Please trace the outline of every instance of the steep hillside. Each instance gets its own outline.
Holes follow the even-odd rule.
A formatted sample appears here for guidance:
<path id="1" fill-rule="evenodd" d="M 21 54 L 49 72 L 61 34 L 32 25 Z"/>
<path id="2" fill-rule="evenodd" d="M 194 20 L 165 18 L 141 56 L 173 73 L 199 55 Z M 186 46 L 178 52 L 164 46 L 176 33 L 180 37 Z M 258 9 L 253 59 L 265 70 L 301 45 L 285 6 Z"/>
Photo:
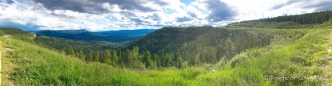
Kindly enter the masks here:
<path id="1" fill-rule="evenodd" d="M 229 61 L 235 55 L 248 49 L 265 47 L 273 43 L 278 43 L 284 41 L 288 43 L 292 43 L 306 34 L 308 32 L 305 30 L 293 30 L 296 29 L 311 29 L 328 28 L 332 17 L 331 11 L 322 11 L 324 12 L 311 13 L 299 15 L 288 15 L 271 18 L 256 20 L 247 21 L 231 24 L 224 27 L 211 27 L 207 26 L 199 27 L 165 27 L 155 31 L 136 41 L 130 43 L 122 48 L 122 50 L 129 49 L 135 46 L 139 47 L 141 51 L 149 51 L 162 57 L 172 56 L 173 61 L 172 65 L 176 66 L 176 62 L 179 56 L 180 57 L 187 62 L 189 66 L 199 65 L 207 63 L 209 64 L 213 64 L 219 61 Z M 293 29 L 291 30 L 284 30 L 286 29 Z"/>
<path id="2" fill-rule="evenodd" d="M 127 47 L 130 48 L 134 46 L 138 46 L 141 51 L 149 50 L 151 53 L 155 53 L 162 57 L 165 55 L 171 55 L 176 62 L 177 57 L 181 57 L 191 65 L 191 66 L 206 63 L 215 63 L 222 59 L 227 61 L 231 59 L 235 55 L 247 49 L 256 48 L 260 48 L 266 46 L 270 44 L 274 41 L 274 42 L 283 41 L 287 40 L 287 42 L 291 42 L 296 40 L 300 38 L 306 34 L 307 30 L 279 30 L 271 29 L 267 30 L 261 29 L 248 29 L 228 28 L 220 27 L 222 28 L 206 27 L 194 27 L 182 28 L 171 27 L 167 28 L 163 28 L 158 30 L 153 33 L 149 34 L 143 38 L 128 45 Z M 194 61 L 198 58 L 199 60 Z"/>

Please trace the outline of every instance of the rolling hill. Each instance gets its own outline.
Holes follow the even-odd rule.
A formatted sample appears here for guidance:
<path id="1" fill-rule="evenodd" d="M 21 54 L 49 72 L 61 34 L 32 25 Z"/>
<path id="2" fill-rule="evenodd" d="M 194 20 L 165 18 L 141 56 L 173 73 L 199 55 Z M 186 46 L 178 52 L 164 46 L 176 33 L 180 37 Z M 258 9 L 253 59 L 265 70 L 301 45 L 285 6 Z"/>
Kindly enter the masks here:
<path id="1" fill-rule="evenodd" d="M 43 35 L 51 37 L 61 38 L 68 39 L 76 40 L 91 41 L 104 41 L 118 43 L 124 43 L 128 42 L 133 41 L 142 37 L 145 35 L 154 31 L 154 29 L 141 29 L 139 30 L 122 30 L 110 31 L 92 32 L 85 30 L 42 30 L 35 32 L 38 36 Z"/>

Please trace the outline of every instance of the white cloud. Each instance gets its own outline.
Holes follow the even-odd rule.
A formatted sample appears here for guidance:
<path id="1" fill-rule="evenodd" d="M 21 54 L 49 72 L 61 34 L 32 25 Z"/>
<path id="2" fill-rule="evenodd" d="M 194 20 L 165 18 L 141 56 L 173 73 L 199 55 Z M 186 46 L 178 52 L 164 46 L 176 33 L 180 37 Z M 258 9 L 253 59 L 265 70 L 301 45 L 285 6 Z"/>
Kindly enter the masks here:
<path id="1" fill-rule="evenodd" d="M 224 1 L 236 9 L 240 14 L 236 17 L 237 21 L 250 20 L 263 18 L 270 17 L 274 17 L 284 15 L 290 15 L 308 13 L 313 12 L 316 10 L 313 8 L 303 8 L 304 6 L 320 2 L 324 0 L 310 0 L 312 1 L 304 0 L 300 0 L 296 1 L 292 0 L 254 0 L 256 1 L 248 0 L 224 0 Z"/>
<path id="2" fill-rule="evenodd" d="M 266 0 L 217 0 L 198 0 L 188 5 L 186 5 L 178 0 L 168 0 L 146 1 L 143 4 L 134 6 L 144 6 L 137 9 L 134 7 L 123 7 L 128 5 L 118 2 L 121 4 L 111 4 L 107 2 L 102 3 L 99 5 L 102 9 L 97 12 L 103 12 L 104 8 L 106 13 L 93 14 L 94 12 L 83 13 L 89 8 L 80 11 L 70 10 L 77 8 L 59 9 L 47 9 L 45 5 L 41 3 L 36 3 L 32 1 L 23 1 L 19 2 L 12 0 L 16 3 L 11 4 L 5 3 L 5 0 L 0 0 L 0 21 L 2 24 L 15 23 L 15 25 L 20 25 L 32 27 L 39 30 L 52 29 L 58 30 L 67 29 L 85 29 L 93 31 L 102 30 L 138 29 L 149 28 L 160 28 L 163 26 L 189 26 L 193 25 L 198 26 L 206 25 L 221 26 L 232 22 L 270 17 L 274 17 L 289 14 L 299 14 L 317 11 L 326 9 L 330 6 L 321 5 L 321 4 L 332 3 L 332 0 L 317 0 L 313 1 L 303 0 L 296 1 L 292 0 L 280 0 L 276 1 Z M 215 3 L 221 3 L 230 9 L 237 11 L 234 17 L 230 20 L 226 18 L 222 20 L 223 13 L 217 11 L 223 11 L 228 12 L 228 10 L 213 7 L 209 4 L 215 5 Z M 85 3 L 84 7 L 93 3 L 86 0 L 81 3 Z M 220 18 L 218 21 L 214 21 L 208 18 Z M 94 9 L 98 9 L 100 7 L 91 7 Z M 150 11 L 144 11 L 143 9 L 146 9 Z M 210 2 L 214 1 L 214 3 Z"/>

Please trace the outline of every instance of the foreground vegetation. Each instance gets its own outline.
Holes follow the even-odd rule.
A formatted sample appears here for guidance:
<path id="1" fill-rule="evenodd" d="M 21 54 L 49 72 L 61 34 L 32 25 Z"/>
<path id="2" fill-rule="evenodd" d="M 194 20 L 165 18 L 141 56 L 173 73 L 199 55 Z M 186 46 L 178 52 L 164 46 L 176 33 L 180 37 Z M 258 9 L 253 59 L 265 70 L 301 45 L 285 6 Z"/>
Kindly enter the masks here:
<path id="1" fill-rule="evenodd" d="M 70 51 L 63 53 L 40 46 L 31 42 L 27 39 L 23 41 L 12 36 L 6 37 L 6 32 L 0 37 L 1 45 L 1 51 L 5 48 L 13 49 L 13 51 L 8 51 L 3 59 L 6 61 L 5 66 L 14 64 L 11 70 L 4 73 L 10 75 L 9 81 L 13 81 L 17 85 L 76 85 L 80 86 L 101 85 L 124 85 L 153 86 L 157 85 L 182 86 L 191 86 L 228 85 L 233 86 L 250 85 L 257 86 L 276 85 L 280 86 L 299 85 L 303 86 L 332 85 L 330 60 L 325 58 L 332 56 L 332 32 L 331 27 L 332 19 L 323 23 L 313 24 L 316 29 L 307 28 L 287 29 L 264 27 L 256 27 L 242 26 L 248 23 L 242 23 L 232 24 L 222 28 L 204 27 L 174 28 L 167 28 L 161 29 L 129 45 L 128 49 L 123 47 L 123 50 L 115 51 L 106 49 L 98 56 L 104 56 L 99 58 L 99 61 L 92 61 L 88 56 L 94 57 L 93 54 L 86 55 L 82 58 Z M 142 41 L 147 41 L 144 43 L 160 44 L 149 50 L 149 44 L 144 45 Z M 135 43 L 139 43 L 138 47 L 133 47 Z M 175 40 L 174 37 L 184 37 Z M 176 35 L 165 34 L 169 32 Z M 160 36 L 154 33 L 162 33 Z M 154 58 L 159 56 L 161 60 Z M 158 40 L 163 38 L 165 41 Z M 166 41 L 173 40 L 174 42 Z"/>
<path id="2" fill-rule="evenodd" d="M 15 50 L 7 55 L 7 59 L 17 65 L 14 70 L 16 71 L 9 72 L 16 83 L 23 85 L 55 85 L 241 85 L 244 83 L 254 85 L 314 85 L 322 83 L 324 81 L 317 78 L 313 80 L 309 80 L 309 77 L 314 76 L 321 77 L 326 79 L 330 78 L 324 76 L 324 72 L 318 66 L 328 64 L 328 63 L 321 60 L 324 56 L 331 55 L 331 53 L 326 51 L 326 47 L 332 45 L 327 42 L 329 38 L 327 35 L 331 36 L 331 30 L 308 30 L 311 32 L 293 43 L 276 44 L 275 46 L 268 46 L 264 48 L 256 48 L 248 50 L 237 55 L 230 62 L 225 64 L 221 63 L 214 67 L 206 66 L 185 68 L 181 70 L 170 68 L 156 70 L 142 69 L 121 69 L 97 62 L 87 63 L 74 57 L 71 57 L 43 48 L 18 40 L 2 37 L 0 41 L 4 42 L 3 46 L 11 48 Z M 265 80 L 263 76 L 288 77 L 303 77 L 308 80 L 300 80 L 300 79 L 291 81 L 283 80 L 273 80 L 271 79 Z"/>

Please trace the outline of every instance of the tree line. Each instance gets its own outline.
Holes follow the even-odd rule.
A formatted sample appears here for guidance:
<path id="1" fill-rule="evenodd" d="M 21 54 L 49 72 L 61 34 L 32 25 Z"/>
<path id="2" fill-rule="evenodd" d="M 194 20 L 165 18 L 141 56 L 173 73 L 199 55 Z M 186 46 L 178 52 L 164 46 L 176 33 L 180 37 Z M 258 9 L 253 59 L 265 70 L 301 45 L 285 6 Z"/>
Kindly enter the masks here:
<path id="1" fill-rule="evenodd" d="M 70 47 L 63 50 L 62 51 L 64 54 L 74 56 L 79 58 L 88 62 L 100 62 L 104 63 L 109 64 L 115 67 L 126 68 L 149 68 L 151 69 L 172 67 L 183 68 L 191 66 L 198 66 L 206 64 L 214 64 L 221 60 L 230 60 L 234 56 L 239 53 L 247 49 L 259 47 L 263 47 L 270 44 L 273 38 L 273 34 L 267 34 L 264 32 L 254 32 L 249 30 L 231 29 L 210 27 L 208 26 L 204 26 L 202 27 L 189 27 L 185 28 L 181 27 L 169 27 L 160 29 L 155 32 L 148 35 L 120 49 L 116 50 L 108 49 L 96 51 L 88 50 L 76 50 Z"/>
<path id="2" fill-rule="evenodd" d="M 299 15 L 285 15 L 271 18 L 267 18 L 256 20 L 252 20 L 235 23 L 232 24 L 227 26 L 228 27 L 234 26 L 247 27 L 252 27 L 265 28 L 269 28 L 288 29 L 303 29 L 307 28 L 311 29 L 316 25 L 321 24 L 328 21 L 332 18 L 332 11 L 327 10 L 327 11 L 318 12 L 312 13 L 307 13 Z"/>

